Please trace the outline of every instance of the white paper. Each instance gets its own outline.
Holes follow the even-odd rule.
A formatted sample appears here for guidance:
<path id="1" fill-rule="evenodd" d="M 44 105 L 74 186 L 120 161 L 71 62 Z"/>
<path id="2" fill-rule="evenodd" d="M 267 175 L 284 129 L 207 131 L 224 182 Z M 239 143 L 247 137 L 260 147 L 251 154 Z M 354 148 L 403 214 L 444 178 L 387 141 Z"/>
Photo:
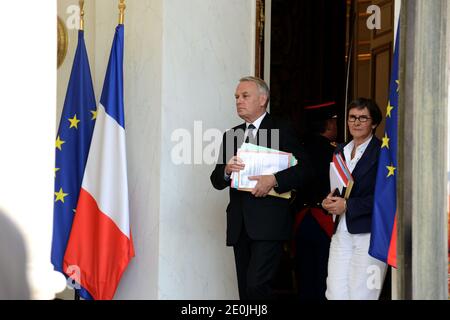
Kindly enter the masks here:
<path id="1" fill-rule="evenodd" d="M 238 153 L 239 158 L 241 158 L 245 165 L 244 169 L 240 171 L 238 175 L 233 178 L 238 178 L 238 188 L 253 188 L 257 185 L 257 181 L 252 181 L 247 178 L 251 176 L 268 175 L 273 174 L 288 168 L 289 166 L 290 155 L 282 153 L 256 152 L 243 152 Z"/>

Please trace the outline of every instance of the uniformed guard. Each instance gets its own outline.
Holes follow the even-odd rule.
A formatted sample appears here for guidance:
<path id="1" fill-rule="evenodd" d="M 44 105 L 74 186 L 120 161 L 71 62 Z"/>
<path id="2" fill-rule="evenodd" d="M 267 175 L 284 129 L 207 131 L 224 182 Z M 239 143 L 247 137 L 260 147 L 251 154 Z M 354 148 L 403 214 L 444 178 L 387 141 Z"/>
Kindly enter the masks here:
<path id="1" fill-rule="evenodd" d="M 333 218 L 321 206 L 321 201 L 330 193 L 329 172 L 329 167 L 336 144 L 337 132 L 336 102 L 328 102 L 317 105 L 305 107 L 306 122 L 308 130 L 303 145 L 310 155 L 315 174 L 312 184 L 307 190 L 301 190 L 298 195 L 293 207 L 295 211 L 294 238 L 293 250 L 297 289 L 301 300 L 325 300 L 327 269 L 330 242 L 334 229 Z"/>

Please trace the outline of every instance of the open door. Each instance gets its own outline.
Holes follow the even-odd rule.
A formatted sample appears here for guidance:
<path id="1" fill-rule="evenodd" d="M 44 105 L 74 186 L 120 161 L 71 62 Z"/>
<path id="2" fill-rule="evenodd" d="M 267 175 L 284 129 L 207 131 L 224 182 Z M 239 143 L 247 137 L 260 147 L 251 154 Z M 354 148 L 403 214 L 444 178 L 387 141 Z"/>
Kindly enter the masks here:
<path id="1" fill-rule="evenodd" d="M 255 74 L 269 82 L 271 91 L 270 113 L 291 119 L 296 127 L 300 139 L 305 127 L 303 112 L 304 107 L 330 101 L 336 101 L 338 112 L 338 142 L 344 142 L 346 126 L 345 104 L 358 97 L 373 98 L 378 104 L 384 115 L 386 111 L 393 50 L 394 26 L 394 0 L 256 0 Z M 278 277 L 280 293 L 288 295 L 295 291 L 295 285 L 289 284 L 292 272 L 288 257 L 284 257 Z M 369 29 L 367 22 L 374 12 L 367 12 L 368 6 L 376 5 L 379 9 L 380 29 Z M 377 131 L 377 136 L 382 137 L 384 130 L 384 122 Z M 271 36 L 268 42 L 265 38 L 264 34 Z M 270 55 L 270 59 L 264 59 L 265 54 Z M 385 298 L 389 299 L 389 290 Z M 266 16 L 269 11 L 270 17 Z"/>
<path id="2" fill-rule="evenodd" d="M 264 1 L 256 0 L 256 21 L 255 74 L 263 78 L 270 83 L 271 95 L 270 114 L 287 118 L 293 122 L 301 140 L 305 127 L 303 111 L 305 106 L 318 104 L 328 101 L 335 101 L 343 119 L 345 88 L 345 48 L 346 0 L 268 0 Z M 288 242 L 274 284 L 279 298 L 295 296 L 297 282 L 294 275 L 294 264 Z M 264 55 L 271 55 L 269 59 Z M 266 29 L 261 31 L 261 26 Z M 344 132 L 342 127 L 339 132 Z M 270 37 L 270 43 L 266 40 Z M 262 65 L 264 60 L 266 64 Z"/>
<path id="3" fill-rule="evenodd" d="M 348 97 L 348 101 L 361 97 L 371 98 L 375 100 L 383 113 L 383 120 L 385 115 L 388 101 L 389 85 L 393 53 L 394 29 L 394 0 L 349 0 L 347 5 L 349 10 L 348 23 L 350 30 L 353 34 L 348 37 L 346 42 L 347 52 L 350 45 L 350 76 Z M 380 138 L 384 136 L 384 120 L 377 129 L 376 135 Z M 379 25 L 380 29 L 374 28 L 373 23 L 375 23 L 378 18 L 381 25 Z M 352 27 L 352 17 L 355 22 Z"/>

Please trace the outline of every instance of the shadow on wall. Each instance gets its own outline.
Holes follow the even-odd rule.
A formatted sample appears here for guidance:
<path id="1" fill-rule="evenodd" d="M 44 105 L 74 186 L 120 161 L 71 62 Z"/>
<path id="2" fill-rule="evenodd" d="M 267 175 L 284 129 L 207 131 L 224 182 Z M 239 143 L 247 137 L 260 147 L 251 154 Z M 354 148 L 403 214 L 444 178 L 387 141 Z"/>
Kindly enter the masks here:
<path id="1" fill-rule="evenodd" d="M 0 300 L 25 300 L 30 299 L 30 292 L 26 271 L 27 261 L 25 243 L 23 238 L 19 230 L 13 222 L 5 215 L 0 210 Z"/>

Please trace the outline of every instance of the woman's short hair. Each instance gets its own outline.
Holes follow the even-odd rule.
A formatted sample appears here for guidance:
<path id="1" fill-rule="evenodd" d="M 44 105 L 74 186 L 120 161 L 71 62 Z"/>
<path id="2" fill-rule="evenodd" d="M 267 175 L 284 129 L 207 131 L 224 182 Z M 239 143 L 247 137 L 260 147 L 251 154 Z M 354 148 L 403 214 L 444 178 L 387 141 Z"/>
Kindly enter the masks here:
<path id="1" fill-rule="evenodd" d="M 378 106 L 374 100 L 361 97 L 355 100 L 354 100 L 350 103 L 348 107 L 348 111 L 355 108 L 359 110 L 366 108 L 368 109 L 370 116 L 372 119 L 372 124 L 376 125 L 375 129 L 381 122 L 382 120 L 382 115 L 381 111 Z"/>

